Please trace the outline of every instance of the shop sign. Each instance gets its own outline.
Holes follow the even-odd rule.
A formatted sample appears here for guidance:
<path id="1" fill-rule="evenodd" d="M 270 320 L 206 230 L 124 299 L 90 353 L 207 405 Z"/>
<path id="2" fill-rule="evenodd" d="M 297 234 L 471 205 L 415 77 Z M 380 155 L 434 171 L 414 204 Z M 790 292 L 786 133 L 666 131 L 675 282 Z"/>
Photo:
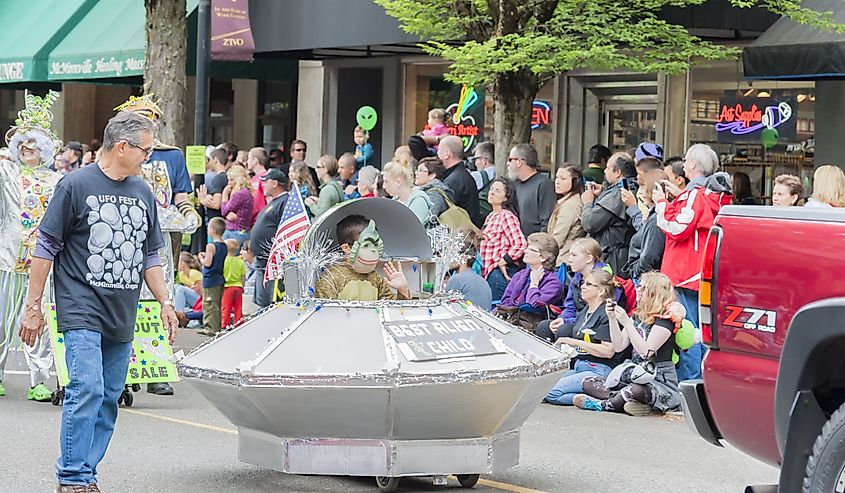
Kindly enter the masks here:
<path id="1" fill-rule="evenodd" d="M 211 59 L 227 61 L 252 61 L 255 49 L 249 17 L 249 0 L 212 0 L 211 31 Z"/>
<path id="2" fill-rule="evenodd" d="M 103 57 L 96 59 L 57 61 L 51 62 L 49 69 L 49 75 L 53 78 L 59 79 L 66 78 L 96 78 L 121 77 L 143 75 L 145 64 L 145 56 L 136 57 L 130 56 L 123 58 L 116 58 L 112 56 L 107 58 Z"/>
<path id="3" fill-rule="evenodd" d="M 474 89 L 467 86 L 462 86 L 457 97 L 457 102 L 449 105 L 446 109 L 450 135 L 457 136 L 461 138 L 466 153 L 472 152 L 481 131 L 480 125 L 483 124 L 483 105 L 478 103 L 481 99 L 479 93 Z"/>
<path id="4" fill-rule="evenodd" d="M 535 100 L 532 105 L 531 126 L 531 130 L 545 129 L 549 127 L 551 116 L 551 106 L 547 102 Z"/>
<path id="5" fill-rule="evenodd" d="M 796 126 L 795 112 L 792 103 L 788 101 L 779 101 L 774 98 L 739 98 L 724 98 L 720 103 L 719 117 L 715 127 L 720 142 L 730 142 L 753 141 L 758 140 L 762 131 L 766 129 L 778 129 L 778 135 L 783 138 L 795 138 Z"/>
<path id="6" fill-rule="evenodd" d="M 0 63 L 0 81 L 20 81 L 24 79 L 25 62 L 9 62 L 7 63 Z"/>

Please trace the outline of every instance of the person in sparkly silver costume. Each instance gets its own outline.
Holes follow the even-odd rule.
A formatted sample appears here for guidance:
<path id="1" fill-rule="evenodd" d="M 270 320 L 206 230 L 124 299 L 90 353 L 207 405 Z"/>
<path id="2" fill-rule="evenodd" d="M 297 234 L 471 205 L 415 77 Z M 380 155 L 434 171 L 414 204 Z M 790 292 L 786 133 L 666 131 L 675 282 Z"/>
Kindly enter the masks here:
<path id="1" fill-rule="evenodd" d="M 16 124 L 4 135 L 12 160 L 0 160 L 0 252 L 0 293 L 4 294 L 0 302 L 0 396 L 5 395 L 5 389 L 2 384 L 6 362 L 14 347 L 14 335 L 20 323 L 29 281 L 30 265 L 36 242 L 38 227 L 61 175 L 50 169 L 55 151 L 60 143 L 50 128 L 54 117 L 48 108 L 58 99 L 58 93 L 51 91 L 43 98 L 30 94 L 25 94 L 25 108 L 19 112 Z M 52 361 L 49 335 L 46 326 L 33 347 L 20 343 L 30 374 L 31 385 L 27 395 L 27 399 L 42 402 L 51 401 L 52 394 L 46 385 Z"/>

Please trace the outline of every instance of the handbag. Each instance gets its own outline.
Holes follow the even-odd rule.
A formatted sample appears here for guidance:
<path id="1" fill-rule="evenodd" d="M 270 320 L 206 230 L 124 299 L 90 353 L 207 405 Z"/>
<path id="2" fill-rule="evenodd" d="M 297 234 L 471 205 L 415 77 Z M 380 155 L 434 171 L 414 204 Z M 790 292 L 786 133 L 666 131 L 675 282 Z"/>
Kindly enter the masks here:
<path id="1" fill-rule="evenodd" d="M 480 234 L 480 229 L 475 226 L 466 210 L 456 205 L 442 189 L 435 189 L 443 198 L 447 206 L 446 210 L 440 214 L 437 218 L 440 224 L 445 226 L 452 231 L 471 231 L 476 234 Z"/>

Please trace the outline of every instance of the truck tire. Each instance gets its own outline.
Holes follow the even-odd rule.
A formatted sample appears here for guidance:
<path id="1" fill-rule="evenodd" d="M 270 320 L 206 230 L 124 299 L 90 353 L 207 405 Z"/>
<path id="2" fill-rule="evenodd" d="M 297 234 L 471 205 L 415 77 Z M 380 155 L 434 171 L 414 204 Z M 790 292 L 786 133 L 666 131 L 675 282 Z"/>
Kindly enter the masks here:
<path id="1" fill-rule="evenodd" d="M 802 489 L 802 493 L 845 493 L 845 403 L 835 411 L 824 425 L 819 435 L 815 440 L 812 451 L 807 463 L 805 476 Z"/>

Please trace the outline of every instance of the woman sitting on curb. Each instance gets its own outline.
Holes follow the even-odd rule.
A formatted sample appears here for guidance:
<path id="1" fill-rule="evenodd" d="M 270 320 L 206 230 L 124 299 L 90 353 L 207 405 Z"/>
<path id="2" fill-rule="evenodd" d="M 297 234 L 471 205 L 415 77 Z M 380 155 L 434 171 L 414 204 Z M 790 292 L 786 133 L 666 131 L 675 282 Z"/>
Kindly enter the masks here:
<path id="1" fill-rule="evenodd" d="M 587 377 L 606 377 L 619 362 L 610 337 L 608 316 L 604 308 L 605 302 L 614 296 L 615 288 L 613 275 L 601 269 L 595 269 L 584 276 L 581 292 L 586 305 L 578 314 L 574 324 L 562 330 L 563 320 L 559 318 L 551 323 L 557 331 L 557 335 L 550 331 L 536 334 L 541 338 L 554 340 L 555 346 L 568 345 L 576 350 L 573 369 L 569 370 L 549 392 L 543 401 L 558 405 L 572 405 L 574 397 L 584 391 L 582 384 Z"/>
<path id="2" fill-rule="evenodd" d="M 634 353 L 632 358 L 621 364 L 605 378 L 599 377 L 587 378 L 583 383 L 584 393 L 575 397 L 572 402 L 579 408 L 600 411 L 624 412 L 630 415 L 637 416 L 650 414 L 653 410 L 664 412 L 680 408 L 681 402 L 678 378 L 672 358 L 675 328 L 686 315 L 683 306 L 677 302 L 675 292 L 668 277 L 658 271 L 642 274 L 640 285 L 637 289 L 638 301 L 634 318 L 629 318 L 624 309 L 609 301 L 606 305 L 614 351 L 620 352 L 631 346 Z"/>

